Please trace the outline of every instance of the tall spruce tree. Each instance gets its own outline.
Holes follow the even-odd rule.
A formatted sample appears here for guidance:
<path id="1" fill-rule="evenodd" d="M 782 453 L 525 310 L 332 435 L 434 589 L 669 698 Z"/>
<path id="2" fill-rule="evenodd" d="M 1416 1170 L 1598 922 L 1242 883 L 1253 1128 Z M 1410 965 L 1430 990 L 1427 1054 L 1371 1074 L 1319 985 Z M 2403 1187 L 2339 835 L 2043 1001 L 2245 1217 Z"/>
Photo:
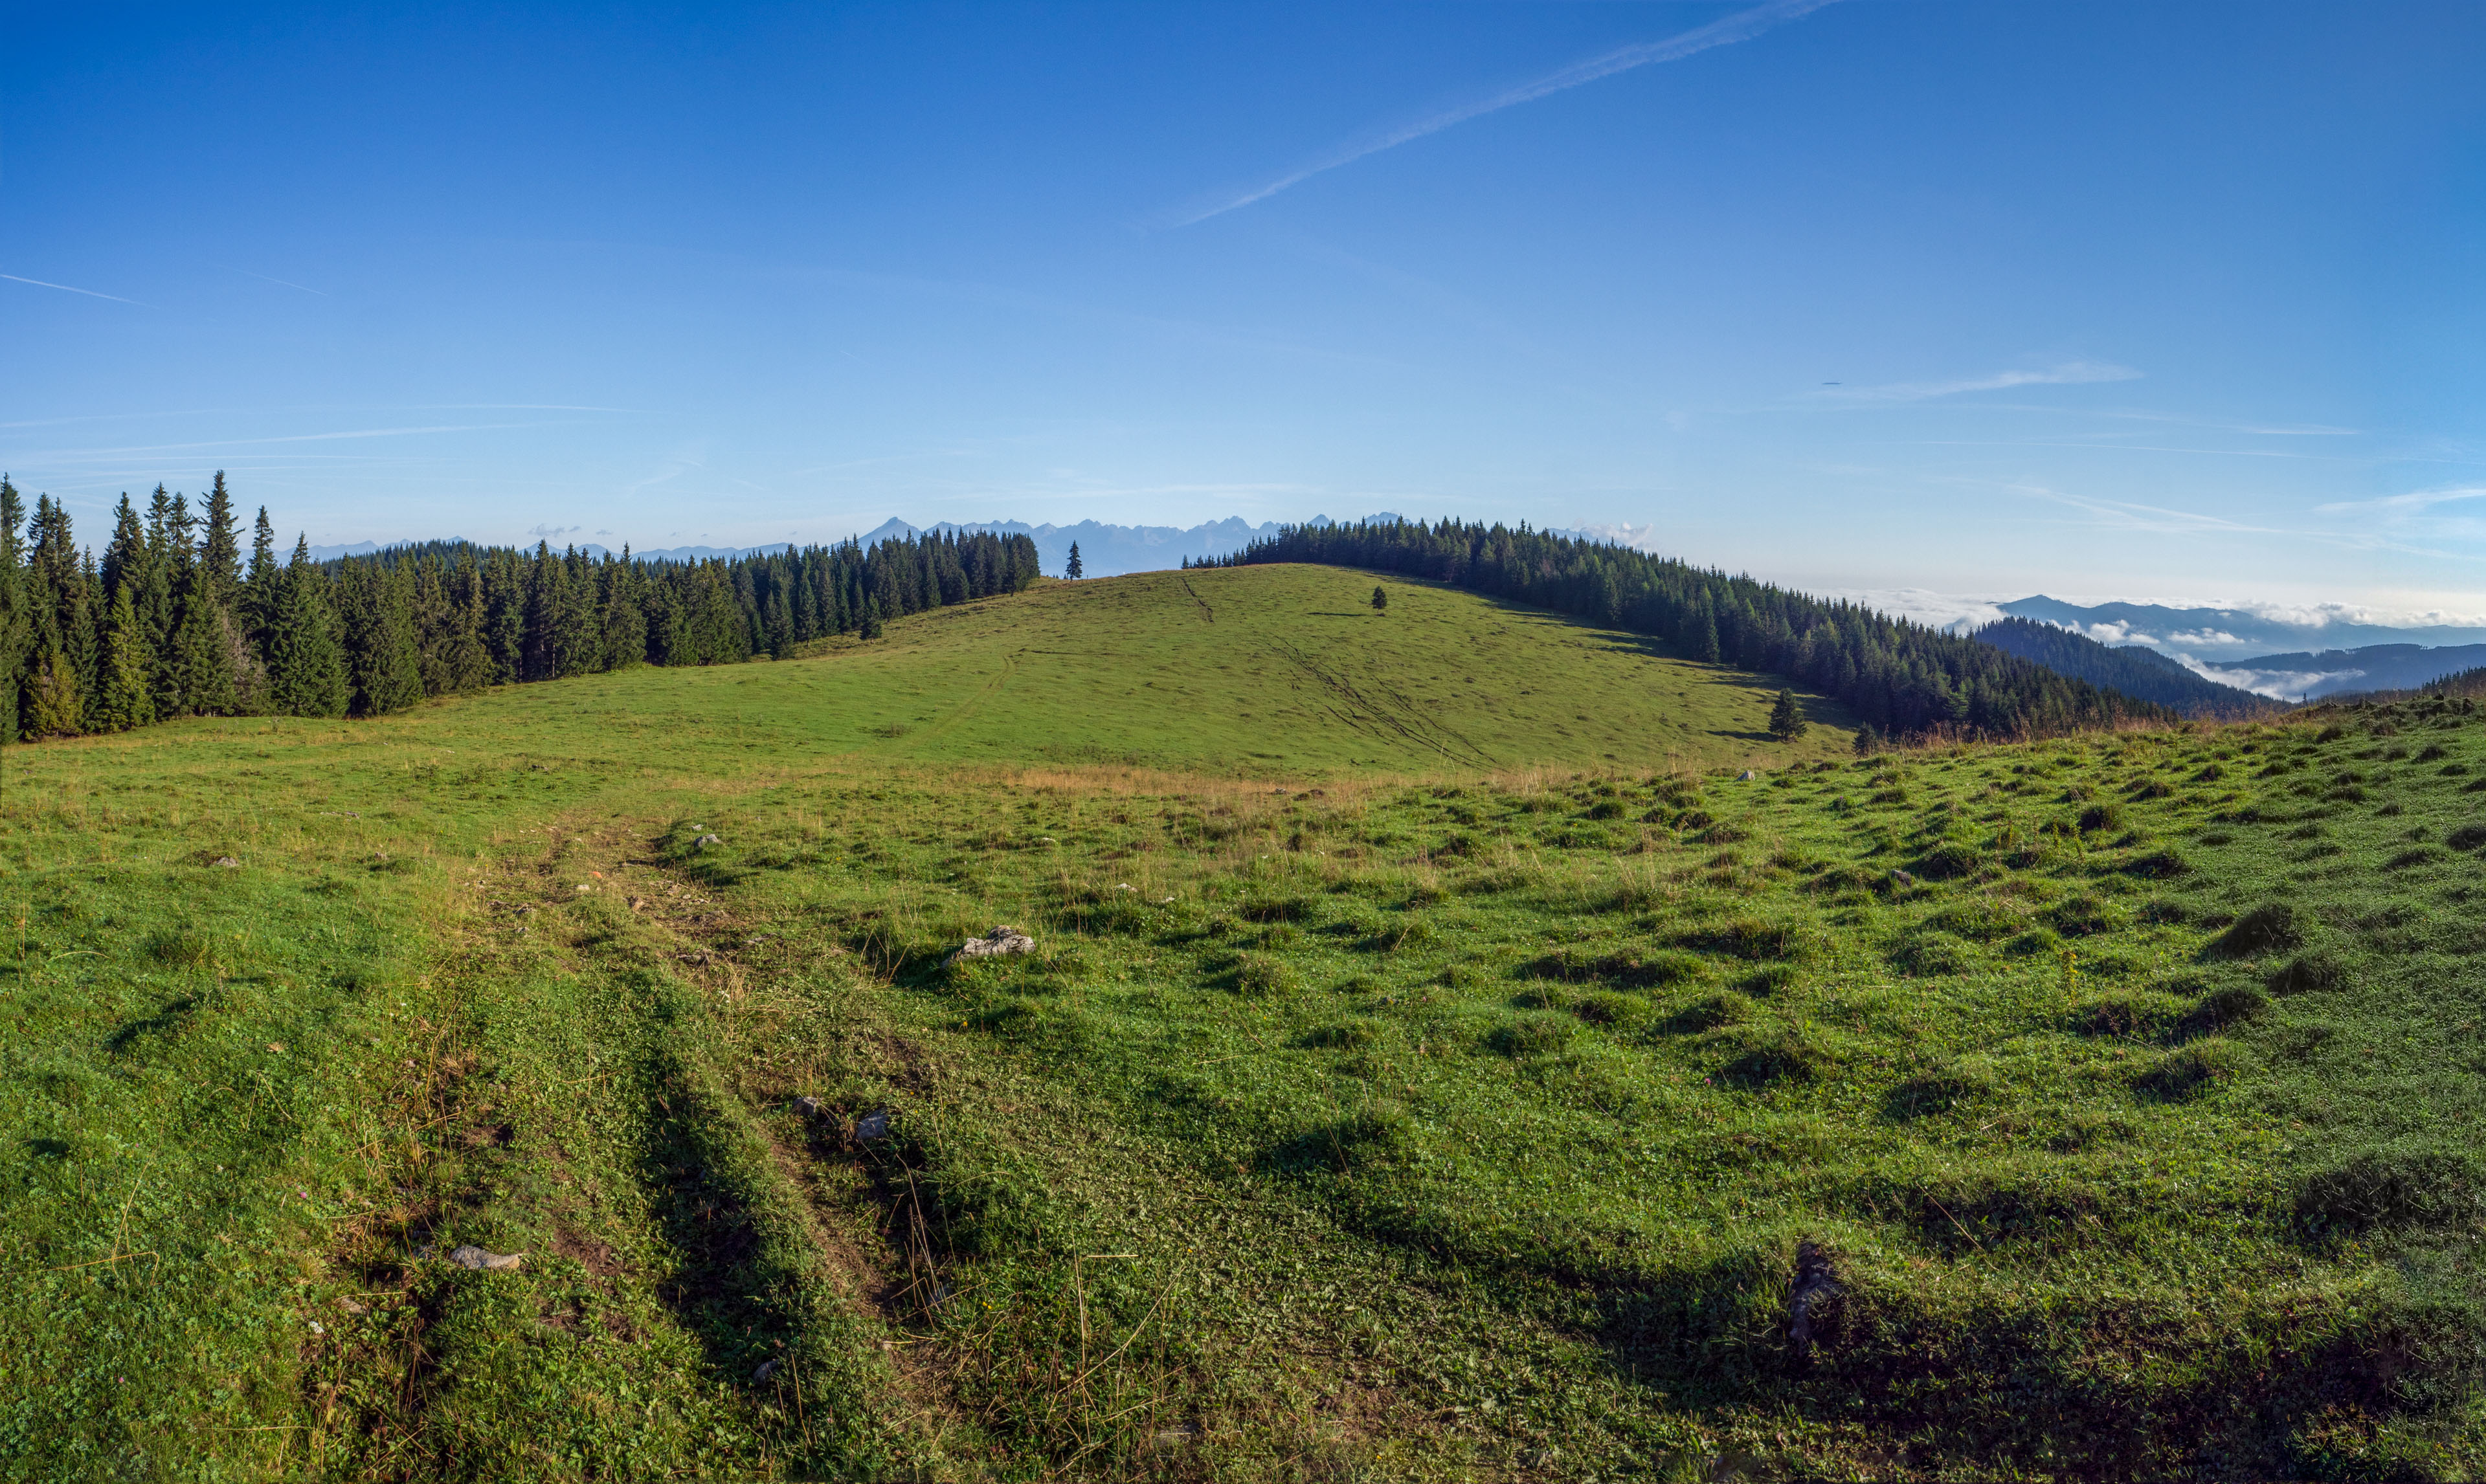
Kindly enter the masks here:
<path id="1" fill-rule="evenodd" d="M 153 657 L 147 640 L 146 627 L 132 600 L 134 584 L 125 581 L 113 592 L 107 626 L 101 687 L 90 722 L 97 730 L 126 730 L 155 721 L 152 682 Z"/>
<path id="2" fill-rule="evenodd" d="M 279 713 L 315 717 L 345 716 L 352 698 L 352 687 L 345 661 L 334 635 L 324 576 L 309 558 L 306 537 L 299 537 L 292 558 L 277 576 L 267 652 L 269 707 Z"/>
<path id="3" fill-rule="evenodd" d="M 251 557 L 236 613 L 256 648 L 263 656 L 268 656 L 285 575 L 274 549 L 274 532 L 265 507 L 259 509 L 255 525 Z"/>
<path id="4" fill-rule="evenodd" d="M 351 712 L 359 716 L 382 715 L 407 708 L 423 698 L 420 652 L 412 615 L 411 569 L 401 563 L 389 568 L 372 563 L 346 563 L 331 587 L 334 608 L 340 619 L 352 685 Z"/>
<path id="5" fill-rule="evenodd" d="M 17 741 L 20 734 L 24 674 L 33 646 L 32 595 L 19 538 L 19 526 L 26 517 L 19 493 L 5 473 L 0 473 L 0 747 Z"/>
<path id="6" fill-rule="evenodd" d="M 238 612 L 241 572 L 236 518 L 223 470 L 216 472 L 201 525 L 198 565 L 207 573 L 207 591 L 220 608 L 229 614 Z"/>

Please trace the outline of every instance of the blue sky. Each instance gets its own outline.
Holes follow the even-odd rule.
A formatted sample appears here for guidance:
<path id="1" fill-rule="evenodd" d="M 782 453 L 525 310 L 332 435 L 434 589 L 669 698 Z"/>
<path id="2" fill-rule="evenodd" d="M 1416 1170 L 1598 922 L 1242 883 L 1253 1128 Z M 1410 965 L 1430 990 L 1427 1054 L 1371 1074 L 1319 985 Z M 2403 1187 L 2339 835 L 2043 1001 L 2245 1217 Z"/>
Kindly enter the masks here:
<path id="1" fill-rule="evenodd" d="M 1190 522 L 1402 512 L 1628 527 L 1662 550 L 1813 588 L 2368 605 L 2385 614 L 2486 615 L 2486 6 L 1796 2 L 1792 3 L 654 9 L 11 6 L 0 120 L 0 468 L 69 502 L 91 536 L 121 490 L 200 489 L 214 470 L 314 542 L 427 536 L 723 544 L 836 537 L 885 518 Z"/>

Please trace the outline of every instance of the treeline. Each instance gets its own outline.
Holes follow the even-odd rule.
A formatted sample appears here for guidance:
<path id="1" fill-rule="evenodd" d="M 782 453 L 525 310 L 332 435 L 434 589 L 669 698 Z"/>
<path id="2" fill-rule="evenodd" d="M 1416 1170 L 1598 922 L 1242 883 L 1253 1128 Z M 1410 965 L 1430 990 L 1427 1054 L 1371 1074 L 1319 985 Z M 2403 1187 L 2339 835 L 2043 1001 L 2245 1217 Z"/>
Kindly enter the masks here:
<path id="1" fill-rule="evenodd" d="M 201 510 L 159 486 L 143 512 L 124 496 L 102 555 L 78 547 L 65 508 L 43 495 L 29 517 L 16 488 L 0 476 L 0 741 L 114 731 L 189 715 L 283 714 L 324 717 L 387 714 L 428 697 L 637 666 L 733 663 L 842 632 L 876 638 L 884 619 L 1025 588 L 1038 575 L 1037 550 L 1027 536 L 927 533 L 865 548 L 857 542 L 693 563 L 640 562 L 629 558 L 439 542 L 317 563 L 301 537 L 283 561 L 263 508 L 244 564 L 231 494 L 220 472 Z"/>
<path id="2" fill-rule="evenodd" d="M 2008 617 L 1972 631 L 1968 637 L 2039 664 L 2050 670 L 2132 698 L 2163 705 L 2184 716 L 2240 720 L 2271 715 L 2285 708 L 2278 701 L 2202 676 L 2168 656 L 2142 646 L 2110 646 L 2057 625 L 2020 617 Z"/>
<path id="3" fill-rule="evenodd" d="M 1823 601 L 1759 582 L 1614 545 L 1531 531 L 1448 520 L 1289 527 L 1232 555 L 1186 565 L 1311 563 L 1415 574 L 1501 598 L 1566 613 L 1656 638 L 1686 657 L 1782 675 L 1846 702 L 1874 738 L 1914 739 L 1942 735 L 1999 739 L 2054 735 L 2134 721 L 2165 723 L 2176 720 L 2171 710 L 2050 671 L 1995 647 L 1841 601 Z"/>

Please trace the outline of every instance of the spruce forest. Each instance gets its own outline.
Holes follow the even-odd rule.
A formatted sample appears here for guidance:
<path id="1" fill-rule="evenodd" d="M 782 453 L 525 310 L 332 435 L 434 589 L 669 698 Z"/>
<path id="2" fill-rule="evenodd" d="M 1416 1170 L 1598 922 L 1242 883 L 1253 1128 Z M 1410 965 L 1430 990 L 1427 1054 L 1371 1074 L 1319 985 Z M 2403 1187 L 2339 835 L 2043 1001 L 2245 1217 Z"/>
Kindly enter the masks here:
<path id="1" fill-rule="evenodd" d="M 261 508 L 245 568 L 232 497 L 219 472 L 201 510 L 158 485 L 143 513 L 124 495 L 102 558 L 78 547 L 67 510 L 42 495 L 29 520 L 14 485 L 0 478 L 0 738 L 31 740 L 107 732 L 195 715 L 379 716 L 430 697 L 649 665 L 705 665 L 793 654 L 795 646 L 842 632 L 876 637 L 885 619 L 1023 589 L 1037 576 L 1037 556 L 1029 538 L 980 534 L 820 547 L 682 563 L 501 547 L 441 542 L 315 563 L 301 538 L 282 561 L 268 513 Z"/>

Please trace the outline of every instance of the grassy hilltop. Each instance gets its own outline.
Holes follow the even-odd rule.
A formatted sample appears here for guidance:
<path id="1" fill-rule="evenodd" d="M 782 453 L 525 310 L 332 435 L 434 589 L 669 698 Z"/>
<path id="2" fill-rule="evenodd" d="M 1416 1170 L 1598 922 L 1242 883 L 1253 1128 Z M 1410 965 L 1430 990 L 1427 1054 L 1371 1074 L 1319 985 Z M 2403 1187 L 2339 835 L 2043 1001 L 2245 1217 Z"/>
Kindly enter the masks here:
<path id="1" fill-rule="evenodd" d="M 369 723 L 207 722 L 6 753 L 0 795 L 0 1470 L 20 1477 L 1615 1478 L 1636 1476 L 2472 1477 L 2486 1461 L 2477 1382 L 2478 869 L 2486 750 L 2473 711 L 2428 700 L 2317 719 L 1853 759 L 1828 702 L 1798 745 L 1758 735 L 1775 685 L 1651 653 L 1639 641 L 1433 588 L 1319 568 L 1265 567 L 1059 585 L 894 623 L 884 641 L 776 664 L 628 673 L 498 691 Z M 1033 955 L 944 965 L 949 950 L 1001 922 L 1034 934 Z M 463 1243 L 526 1256 L 515 1271 L 466 1271 L 444 1257 Z"/>

